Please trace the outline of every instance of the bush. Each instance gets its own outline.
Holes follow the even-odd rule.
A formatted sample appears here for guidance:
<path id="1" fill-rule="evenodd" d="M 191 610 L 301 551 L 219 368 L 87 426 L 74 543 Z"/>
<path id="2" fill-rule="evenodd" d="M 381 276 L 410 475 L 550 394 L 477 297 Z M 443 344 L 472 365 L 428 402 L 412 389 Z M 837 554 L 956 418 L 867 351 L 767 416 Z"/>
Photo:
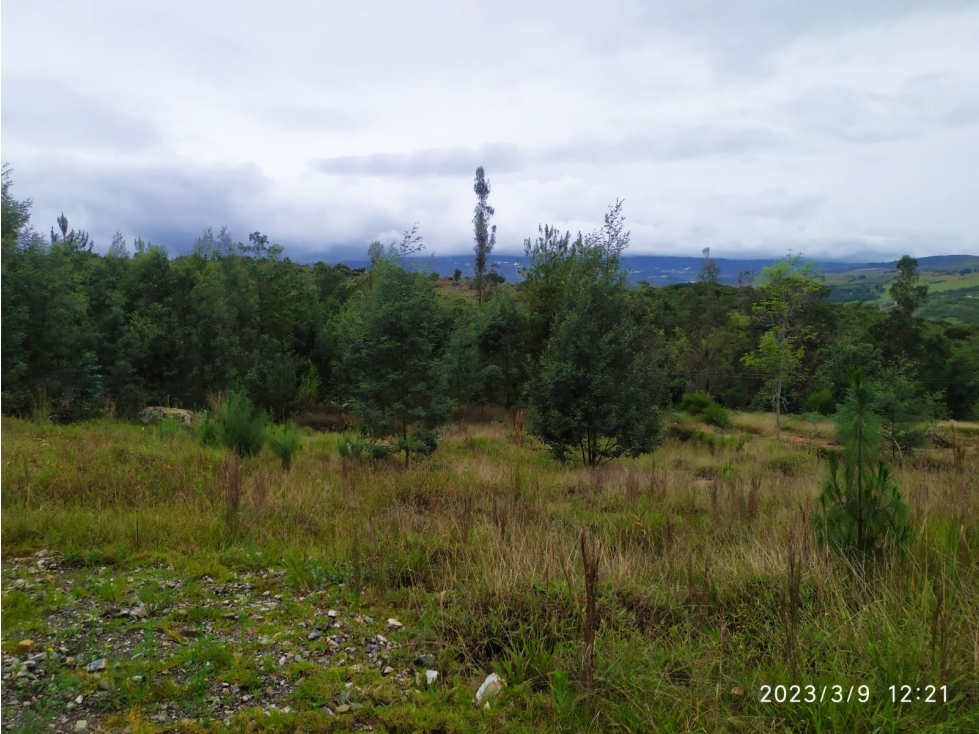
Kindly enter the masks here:
<path id="1" fill-rule="evenodd" d="M 836 401 L 829 389 L 822 389 L 810 394 L 805 403 L 805 412 L 810 413 L 818 413 L 823 416 L 828 416 L 833 415 L 836 411 Z"/>
<path id="2" fill-rule="evenodd" d="M 267 419 L 263 411 L 256 409 L 247 398 L 241 395 L 232 395 L 219 412 L 217 427 L 218 442 L 240 457 L 249 457 L 259 455 L 264 445 L 267 433 Z"/>
<path id="3" fill-rule="evenodd" d="M 282 425 L 268 429 L 267 439 L 270 450 L 281 459 L 283 471 L 290 471 L 292 458 L 297 453 L 301 446 L 299 430 L 295 427 L 290 425 Z"/>
<path id="4" fill-rule="evenodd" d="M 729 428 L 731 424 L 730 416 L 727 410 L 715 402 L 711 396 L 701 392 L 686 393 L 681 400 L 679 407 L 681 411 L 696 416 L 700 416 L 707 424 L 722 428 Z"/>
<path id="5" fill-rule="evenodd" d="M 732 424 L 730 416 L 727 410 L 721 406 L 713 402 L 702 411 L 701 417 L 707 424 L 722 428 L 729 428 Z"/>
<path id="6" fill-rule="evenodd" d="M 683 425 L 678 423 L 671 426 L 668 431 L 668 435 L 670 438 L 674 438 L 684 443 L 692 440 L 697 432 L 692 428 Z"/>
<path id="7" fill-rule="evenodd" d="M 715 404 L 714 400 L 707 394 L 700 392 L 686 393 L 681 400 L 679 408 L 683 412 L 693 415 L 700 415 L 709 407 Z"/>
<path id="8" fill-rule="evenodd" d="M 720 404 L 729 409 L 738 410 L 743 408 L 750 403 L 750 399 L 744 393 L 737 389 L 730 389 L 723 392 L 720 397 Z"/>
<path id="9" fill-rule="evenodd" d="M 349 436 L 345 434 L 337 440 L 337 449 L 339 457 L 362 461 L 369 459 L 376 461 L 386 458 L 391 454 L 391 449 L 387 446 L 372 442 L 360 436 Z"/>
<path id="10" fill-rule="evenodd" d="M 202 446 L 209 447 L 219 445 L 219 431 L 218 424 L 211 415 L 206 410 L 195 428 L 195 434 L 198 441 Z"/>

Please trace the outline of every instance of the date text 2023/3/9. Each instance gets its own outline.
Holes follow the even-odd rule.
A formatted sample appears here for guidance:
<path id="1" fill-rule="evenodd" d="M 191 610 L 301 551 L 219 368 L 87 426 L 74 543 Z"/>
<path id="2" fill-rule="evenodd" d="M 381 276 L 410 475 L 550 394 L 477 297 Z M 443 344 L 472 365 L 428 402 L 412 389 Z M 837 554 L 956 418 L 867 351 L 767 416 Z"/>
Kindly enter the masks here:
<path id="1" fill-rule="evenodd" d="M 868 685 L 794 685 L 763 685 L 760 689 L 760 702 L 765 703 L 790 704 L 813 703 L 846 703 L 851 702 L 868 703 L 873 695 Z M 948 697 L 947 686 L 939 686 L 929 685 L 916 687 L 908 685 L 892 685 L 887 689 L 892 703 L 947 703 Z"/>

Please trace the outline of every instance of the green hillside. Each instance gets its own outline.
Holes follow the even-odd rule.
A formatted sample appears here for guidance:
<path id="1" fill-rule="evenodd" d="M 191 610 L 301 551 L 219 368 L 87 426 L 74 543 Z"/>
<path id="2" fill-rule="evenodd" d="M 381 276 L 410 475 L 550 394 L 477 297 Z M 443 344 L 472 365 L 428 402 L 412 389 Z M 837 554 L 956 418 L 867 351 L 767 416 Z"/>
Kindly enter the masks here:
<path id="1" fill-rule="evenodd" d="M 921 268 L 920 283 L 928 286 L 929 300 L 919 313 L 922 317 L 940 320 L 944 319 L 958 322 L 979 323 L 979 257 L 955 263 L 954 269 L 941 265 Z M 824 274 L 823 280 L 831 289 L 829 300 L 839 302 L 861 302 L 887 310 L 891 307 L 892 301 L 889 289 L 897 274 L 896 269 L 873 268 L 860 268 L 850 271 Z"/>

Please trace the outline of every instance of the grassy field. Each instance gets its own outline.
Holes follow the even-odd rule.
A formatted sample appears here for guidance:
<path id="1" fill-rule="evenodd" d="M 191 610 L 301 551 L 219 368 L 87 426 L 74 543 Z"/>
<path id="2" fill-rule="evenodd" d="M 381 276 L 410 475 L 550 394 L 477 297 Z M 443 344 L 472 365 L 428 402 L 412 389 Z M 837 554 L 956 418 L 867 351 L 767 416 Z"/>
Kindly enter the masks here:
<path id="1" fill-rule="evenodd" d="M 12 731 L 74 731 L 81 719 L 91 731 L 524 731 L 886 732 L 979 731 L 979 428 L 964 424 L 954 430 L 942 423 L 933 447 L 894 471 L 912 510 L 915 534 L 906 556 L 882 567 L 857 569 L 818 546 L 810 532 L 831 426 L 791 415 L 785 423 L 787 441 L 774 443 L 772 416 L 742 413 L 726 434 L 682 418 L 654 456 L 618 461 L 598 472 L 559 465 L 534 440 L 517 438 L 503 420 L 453 425 L 434 457 L 405 471 L 397 464 L 359 464 L 337 455 L 338 434 L 308 433 L 289 473 L 267 452 L 240 467 L 175 426 L 143 427 L 108 421 L 62 428 L 2 419 L 3 728 Z M 585 664 L 589 606 L 581 553 L 593 543 L 597 561 L 594 658 Z M 946 686 L 948 703 L 893 703 L 890 686 Z M 495 670 L 508 684 L 489 709 L 472 703 L 478 685 Z M 439 672 L 429 686 L 423 671 Z"/>
<path id="2" fill-rule="evenodd" d="M 857 271 L 826 274 L 824 282 L 831 287 L 845 288 L 866 287 L 879 287 L 883 289 L 875 299 L 866 301 L 869 305 L 881 306 L 892 302 L 888 287 L 896 280 L 897 273 L 895 270 L 870 270 L 865 272 Z M 923 271 L 920 274 L 919 284 L 928 286 L 930 294 L 946 293 L 959 290 L 979 287 L 979 272 L 959 273 L 942 273 Z"/>

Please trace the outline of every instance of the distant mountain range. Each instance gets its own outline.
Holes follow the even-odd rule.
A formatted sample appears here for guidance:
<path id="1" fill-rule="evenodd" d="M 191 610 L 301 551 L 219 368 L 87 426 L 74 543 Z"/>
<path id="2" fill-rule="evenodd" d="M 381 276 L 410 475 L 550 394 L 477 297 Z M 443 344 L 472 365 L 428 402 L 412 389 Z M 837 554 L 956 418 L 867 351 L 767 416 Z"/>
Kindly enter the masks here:
<path id="1" fill-rule="evenodd" d="M 703 263 L 703 257 L 636 255 L 623 258 L 624 267 L 630 271 L 633 283 L 645 280 L 654 285 L 665 285 L 695 281 Z M 436 272 L 443 276 L 451 276 L 457 268 L 464 277 L 473 276 L 473 257 L 470 253 L 451 256 L 436 256 L 409 258 L 414 267 L 429 272 Z M 712 258 L 720 266 L 720 282 L 735 285 L 742 273 L 750 273 L 750 277 L 760 276 L 763 269 L 782 259 L 736 259 Z M 918 258 L 919 269 L 923 272 L 954 271 L 967 267 L 979 267 L 979 255 L 942 255 Z M 866 263 L 816 261 L 817 268 L 824 274 L 864 271 L 894 270 L 897 261 Z M 498 254 L 490 258 L 490 262 L 509 283 L 521 280 L 518 268 L 528 262 L 523 255 Z M 366 259 L 345 259 L 333 260 L 323 259 L 334 264 L 342 263 L 352 268 L 366 267 Z"/>

